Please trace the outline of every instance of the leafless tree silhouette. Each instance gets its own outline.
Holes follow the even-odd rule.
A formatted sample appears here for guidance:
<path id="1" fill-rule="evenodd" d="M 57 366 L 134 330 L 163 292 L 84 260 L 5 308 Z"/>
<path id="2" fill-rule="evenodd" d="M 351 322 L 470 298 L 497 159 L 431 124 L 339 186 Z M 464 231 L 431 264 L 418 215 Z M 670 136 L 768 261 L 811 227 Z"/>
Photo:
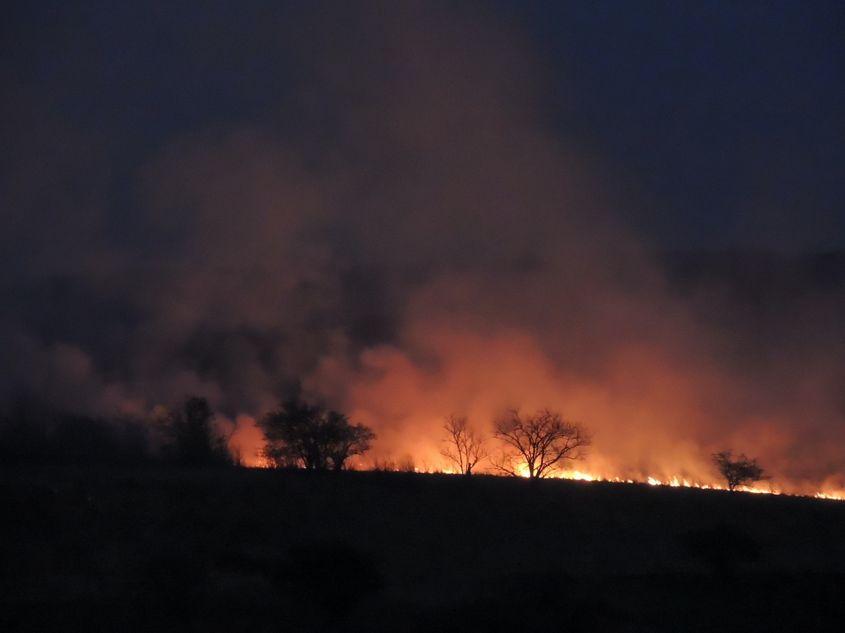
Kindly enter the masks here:
<path id="1" fill-rule="evenodd" d="M 476 430 L 469 426 L 466 417 L 462 416 L 449 415 L 443 427 L 447 434 L 445 441 L 447 445 L 441 450 L 441 454 L 452 462 L 459 469 L 462 474 L 471 475 L 474 467 L 487 456 L 484 439 Z"/>
<path id="2" fill-rule="evenodd" d="M 560 414 L 545 408 L 532 415 L 522 416 L 518 410 L 514 409 L 496 422 L 494 436 L 506 446 L 500 458 L 493 463 L 494 467 L 501 472 L 515 476 L 520 476 L 521 465 L 525 467 L 529 478 L 536 479 L 547 477 L 558 469 L 564 460 L 575 460 L 583 457 L 585 449 L 591 442 L 590 436 L 577 424 L 564 420 Z"/>
<path id="3" fill-rule="evenodd" d="M 713 454 L 712 458 L 714 463 L 725 480 L 730 491 L 734 491 L 737 487 L 748 485 L 767 478 L 762 467 L 758 464 L 756 459 L 750 459 L 742 453 L 735 460 L 730 449 Z"/>

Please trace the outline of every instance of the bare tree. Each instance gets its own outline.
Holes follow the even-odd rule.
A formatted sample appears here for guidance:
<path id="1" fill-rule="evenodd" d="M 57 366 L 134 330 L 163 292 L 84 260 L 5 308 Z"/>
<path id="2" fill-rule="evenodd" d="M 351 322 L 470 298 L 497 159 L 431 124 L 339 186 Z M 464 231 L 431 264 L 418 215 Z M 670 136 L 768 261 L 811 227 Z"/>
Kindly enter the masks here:
<path id="1" fill-rule="evenodd" d="M 714 463 L 725 480 L 730 491 L 734 491 L 737 487 L 748 485 L 767 478 L 762 467 L 758 463 L 756 459 L 750 459 L 742 453 L 735 460 L 730 449 L 713 454 L 712 458 Z"/>
<path id="2" fill-rule="evenodd" d="M 467 418 L 449 415 L 443 427 L 447 434 L 445 441 L 447 445 L 441 450 L 441 454 L 455 464 L 462 474 L 471 475 L 474 467 L 488 455 L 484 446 L 484 438 L 468 425 Z"/>
<path id="3" fill-rule="evenodd" d="M 532 415 L 522 416 L 518 410 L 514 409 L 496 422 L 494 436 L 506 446 L 500 459 L 493 464 L 496 469 L 509 475 L 520 476 L 521 466 L 526 468 L 530 480 L 546 477 L 558 469 L 564 460 L 575 460 L 583 457 L 585 449 L 591 442 L 590 436 L 577 424 L 564 420 L 560 414 L 546 409 L 541 410 Z"/>

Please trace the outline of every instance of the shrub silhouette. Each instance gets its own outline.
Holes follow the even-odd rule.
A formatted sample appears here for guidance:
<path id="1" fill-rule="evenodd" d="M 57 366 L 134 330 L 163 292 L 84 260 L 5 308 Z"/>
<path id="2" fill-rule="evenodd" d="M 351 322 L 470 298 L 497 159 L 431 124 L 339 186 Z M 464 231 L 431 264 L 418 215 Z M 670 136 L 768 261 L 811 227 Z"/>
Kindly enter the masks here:
<path id="1" fill-rule="evenodd" d="M 100 465 L 124 465 L 144 463 L 153 460 L 144 426 L 133 419 L 114 419 L 100 418 L 52 410 L 30 405 L 18 404 L 0 422 L 0 459 L 5 465 L 36 463 Z"/>
<path id="2" fill-rule="evenodd" d="M 743 454 L 734 459 L 730 450 L 715 453 L 712 458 L 720 473 L 726 481 L 729 490 L 734 491 L 737 487 L 751 484 L 766 478 L 763 468 L 759 466 L 756 459 L 750 459 Z"/>
<path id="3" fill-rule="evenodd" d="M 277 467 L 300 467 L 311 470 L 341 470 L 350 456 L 366 453 L 376 435 L 365 425 L 352 424 L 344 414 L 307 403 L 298 399 L 292 399 L 284 402 L 278 410 L 267 415 L 259 422 L 266 437 L 265 456 L 271 464 Z"/>
<path id="4" fill-rule="evenodd" d="M 167 429 L 172 438 L 172 447 L 176 461 L 182 465 L 195 466 L 219 466 L 230 465 L 234 462 L 227 448 L 227 438 L 216 433 L 212 425 L 214 414 L 207 400 L 199 397 L 190 397 L 185 402 L 181 410 L 169 415 L 166 420 Z"/>

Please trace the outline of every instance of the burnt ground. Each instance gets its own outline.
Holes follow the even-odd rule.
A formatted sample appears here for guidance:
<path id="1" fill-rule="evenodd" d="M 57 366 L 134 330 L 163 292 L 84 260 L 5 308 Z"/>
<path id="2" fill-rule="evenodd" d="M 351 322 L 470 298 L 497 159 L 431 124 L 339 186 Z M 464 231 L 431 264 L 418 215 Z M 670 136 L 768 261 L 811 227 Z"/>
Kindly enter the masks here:
<path id="1" fill-rule="evenodd" d="M 6 471 L 0 477 L 0 498 L 6 511 L 2 524 L 2 592 L 0 631 L 495 631 L 845 631 L 845 503 L 799 498 L 616 484 L 392 473 L 320 473 L 236 470 L 208 471 L 43 468 Z"/>

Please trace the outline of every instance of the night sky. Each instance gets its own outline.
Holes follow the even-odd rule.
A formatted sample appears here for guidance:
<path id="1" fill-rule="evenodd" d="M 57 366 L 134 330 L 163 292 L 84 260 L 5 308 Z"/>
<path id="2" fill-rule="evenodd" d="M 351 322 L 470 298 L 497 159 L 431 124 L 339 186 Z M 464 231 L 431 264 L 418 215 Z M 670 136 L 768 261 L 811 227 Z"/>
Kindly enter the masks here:
<path id="1" fill-rule="evenodd" d="M 514 2 L 473 3 L 472 12 L 503 25 L 528 48 L 540 87 L 538 99 L 551 135 L 580 146 L 609 174 L 625 205 L 620 214 L 661 247 L 751 247 L 792 250 L 833 249 L 845 246 L 841 202 L 845 193 L 845 113 L 843 7 L 841 2 Z M 38 137 L 38 153 L 80 152 L 102 173 L 103 199 L 117 240 L 131 230 L 137 171 L 168 143 L 199 131 L 271 124 L 279 135 L 296 135 L 302 91 L 313 79 L 301 58 L 300 42 L 334 29 L 367 38 L 351 11 L 324 3 L 319 9 L 303 10 L 304 3 L 214 1 L 203 3 L 18 2 L 5 9 L 2 29 L 3 123 L 6 170 L 14 167 L 32 135 Z M 57 178 L 55 196 L 82 195 L 69 184 Z"/>

